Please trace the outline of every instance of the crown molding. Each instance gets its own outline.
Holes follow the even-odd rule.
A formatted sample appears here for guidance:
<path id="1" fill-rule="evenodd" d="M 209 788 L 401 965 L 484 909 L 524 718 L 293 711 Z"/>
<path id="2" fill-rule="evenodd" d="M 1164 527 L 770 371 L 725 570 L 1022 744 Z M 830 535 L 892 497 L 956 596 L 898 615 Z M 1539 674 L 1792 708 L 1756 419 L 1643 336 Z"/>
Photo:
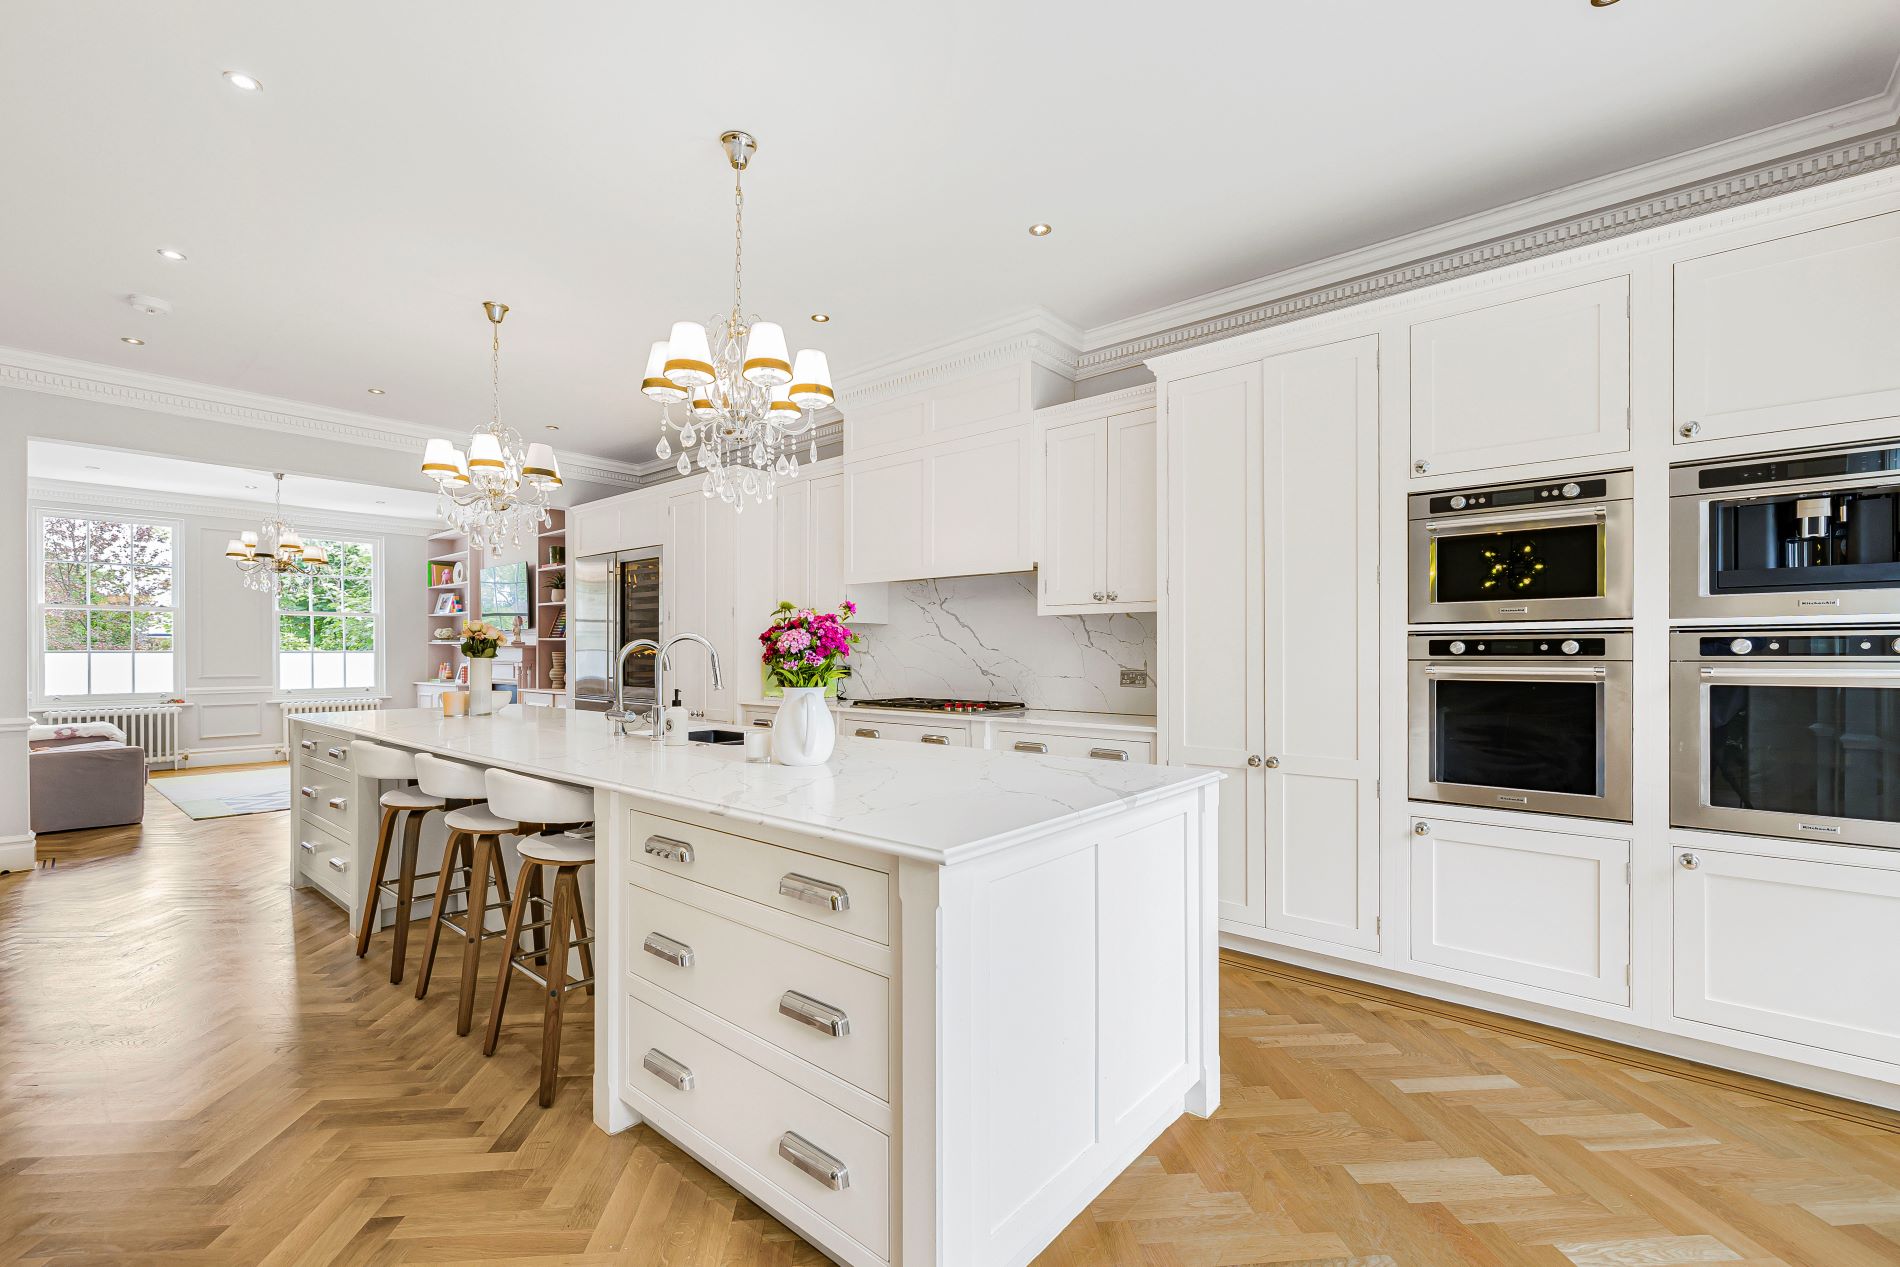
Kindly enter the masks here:
<path id="1" fill-rule="evenodd" d="M 1156 383 L 1151 382 L 1041 408 L 1035 411 L 1036 422 L 1045 426 L 1061 424 L 1154 407 L 1157 401 Z"/>
<path id="2" fill-rule="evenodd" d="M 27 486 L 29 503 L 47 509 L 130 511 L 163 518 L 192 517 L 235 519 L 241 522 L 254 522 L 270 512 L 270 504 L 227 500 L 198 496 L 49 479 L 30 479 Z M 441 530 L 435 518 L 403 518 L 285 505 L 282 511 L 302 529 L 316 529 L 352 533 L 424 536 Z"/>
<path id="3" fill-rule="evenodd" d="M 190 418 L 308 436 L 384 450 L 410 451 L 441 431 L 427 424 L 387 418 L 14 348 L 0 348 L 0 386 Z M 632 488 L 639 481 L 634 465 L 613 459 L 558 450 L 564 475 L 593 482 Z"/>
<path id="4" fill-rule="evenodd" d="M 1076 378 L 1083 332 L 1044 308 L 1029 308 L 952 340 L 868 366 L 838 382 L 838 396 L 847 406 L 918 391 L 1005 363 L 1028 361 L 1072 381 Z"/>

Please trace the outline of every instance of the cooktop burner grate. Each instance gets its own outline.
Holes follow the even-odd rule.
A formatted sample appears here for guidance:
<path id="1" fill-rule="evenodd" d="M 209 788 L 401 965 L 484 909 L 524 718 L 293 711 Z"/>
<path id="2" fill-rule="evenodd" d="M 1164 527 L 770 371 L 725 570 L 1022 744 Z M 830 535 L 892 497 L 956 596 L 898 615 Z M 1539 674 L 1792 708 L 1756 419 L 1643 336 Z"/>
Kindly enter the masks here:
<path id="1" fill-rule="evenodd" d="M 945 713 L 1012 713 L 1024 711 L 1025 706 L 1019 702 L 962 700 L 921 697 L 892 697 L 880 699 L 853 699 L 840 702 L 856 707 Z"/>

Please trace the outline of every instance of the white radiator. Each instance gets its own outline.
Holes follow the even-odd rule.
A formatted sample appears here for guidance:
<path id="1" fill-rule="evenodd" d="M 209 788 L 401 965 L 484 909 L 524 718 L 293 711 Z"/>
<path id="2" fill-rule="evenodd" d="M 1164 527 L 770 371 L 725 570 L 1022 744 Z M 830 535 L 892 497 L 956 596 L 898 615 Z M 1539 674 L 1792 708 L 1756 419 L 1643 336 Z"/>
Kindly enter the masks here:
<path id="1" fill-rule="evenodd" d="M 292 717 L 316 713 L 347 712 L 363 712 L 374 711 L 381 707 L 382 700 L 360 696 L 347 696 L 331 698 L 300 698 L 282 703 L 283 720 L 282 747 L 287 754 L 290 748 L 289 724 Z"/>
<path id="2" fill-rule="evenodd" d="M 89 722 L 109 722 L 125 732 L 127 743 L 143 748 L 147 765 L 166 760 L 176 770 L 180 757 L 178 734 L 181 707 L 176 704 L 164 704 L 50 708 L 41 711 L 43 724 L 54 725 Z"/>

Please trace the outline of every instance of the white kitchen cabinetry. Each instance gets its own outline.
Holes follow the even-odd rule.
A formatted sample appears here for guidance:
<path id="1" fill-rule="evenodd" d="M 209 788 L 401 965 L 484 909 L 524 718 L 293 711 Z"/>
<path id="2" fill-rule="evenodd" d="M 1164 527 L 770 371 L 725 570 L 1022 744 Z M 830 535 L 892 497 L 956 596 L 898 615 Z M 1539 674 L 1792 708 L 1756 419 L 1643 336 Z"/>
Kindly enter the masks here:
<path id="1" fill-rule="evenodd" d="M 1235 923 L 1362 948 L 1377 944 L 1377 340 L 1370 337 L 1279 356 L 1170 383 L 1166 416 L 1169 594 L 1163 668 L 1177 688 L 1163 696 L 1168 761 L 1223 769 L 1220 894 L 1223 916 Z"/>
<path id="2" fill-rule="evenodd" d="M 1026 571 L 1034 565 L 1031 509 L 1040 473 L 1030 425 L 1024 425 L 861 461 L 847 459 L 844 472 L 849 530 L 845 581 L 855 584 L 936 577 Z"/>
<path id="3" fill-rule="evenodd" d="M 668 696 L 677 688 L 686 707 L 717 719 L 731 718 L 737 697 L 736 676 L 750 671 L 756 659 L 752 644 L 742 643 L 735 607 L 735 569 L 738 523 L 733 508 L 718 500 L 704 497 L 695 481 L 683 481 L 681 490 L 666 497 L 662 569 L 662 640 L 684 633 L 700 633 L 714 643 L 722 659 L 722 685 L 712 687 L 709 659 L 702 647 L 685 643 L 674 649 L 666 679 Z"/>
<path id="4" fill-rule="evenodd" d="M 1411 958 L 1422 963 L 1617 1004 L 1628 1004 L 1630 996 L 1630 841 L 1623 839 L 1465 823 L 1434 817 L 1412 819 L 1411 880 Z"/>
<path id="5" fill-rule="evenodd" d="M 1762 852 L 1743 853 L 1683 846 L 1674 848 L 1674 1014 L 1683 1019 L 1888 1062 L 1900 1060 L 1900 869 L 1809 860 L 1802 856 L 1772 856 L 1765 841 Z M 1876 851 L 1842 850 L 1848 859 Z"/>
<path id="6" fill-rule="evenodd" d="M 1070 399 L 1074 385 L 1057 373 L 1027 361 L 1021 361 L 864 406 L 853 406 L 848 413 L 845 431 L 846 453 L 851 459 L 894 451 L 906 451 L 986 432 L 1013 429 L 1027 423 L 1035 410 Z"/>
<path id="7" fill-rule="evenodd" d="M 877 624 L 886 619 L 887 591 L 883 585 L 847 586 L 844 579 L 847 548 L 845 477 L 835 470 L 829 474 L 801 477 L 780 484 L 773 503 L 772 584 L 771 606 L 783 600 L 822 611 L 836 611 L 847 596 L 859 605 L 853 624 Z"/>
<path id="8" fill-rule="evenodd" d="M 1043 420 L 1043 542 L 1039 564 L 1038 610 L 1044 614 L 1087 614 L 1092 612 L 1154 610 L 1157 597 L 1156 536 L 1156 425 L 1154 409 L 1145 408 L 1078 418 L 1083 402 L 1054 410 L 1055 418 Z"/>
<path id="9" fill-rule="evenodd" d="M 1900 265 L 1900 213 L 1890 213 L 1755 243 L 1681 262 L 1674 266 L 1675 357 L 1674 422 L 1677 443 L 1780 433 L 1900 414 Z"/>
<path id="10" fill-rule="evenodd" d="M 1552 460 L 1576 459 L 1629 451 L 1630 367 L 1629 278 L 1620 277 L 1499 303 L 1411 326 L 1411 453 L 1413 477 L 1421 478 Z"/>

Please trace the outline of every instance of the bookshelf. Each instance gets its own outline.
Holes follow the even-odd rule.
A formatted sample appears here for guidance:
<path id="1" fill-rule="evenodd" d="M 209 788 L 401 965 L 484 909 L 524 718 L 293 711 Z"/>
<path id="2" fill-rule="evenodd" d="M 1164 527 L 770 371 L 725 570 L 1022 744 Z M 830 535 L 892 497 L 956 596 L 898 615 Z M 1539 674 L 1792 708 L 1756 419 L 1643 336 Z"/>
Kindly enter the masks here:
<path id="1" fill-rule="evenodd" d="M 550 510 L 551 525 L 537 536 L 531 584 L 534 601 L 534 643 L 523 648 L 523 682 L 531 689 L 553 693 L 559 706 L 565 706 L 571 698 L 571 682 L 565 670 L 567 639 L 565 626 L 567 606 L 566 514 L 561 510 Z M 558 662 L 564 667 L 557 683 L 555 671 Z"/>
<path id="2" fill-rule="evenodd" d="M 515 683 L 525 702 L 564 705 L 572 698 L 564 676 L 558 688 L 553 681 L 557 656 L 565 658 L 565 511 L 550 510 L 551 526 L 538 535 L 529 559 L 529 587 L 534 605 L 534 619 L 520 641 L 503 646 L 497 659 L 496 684 Z M 445 530 L 430 536 L 423 602 L 428 616 L 426 678 L 416 685 L 460 687 L 459 674 L 465 659 L 459 649 L 461 624 L 481 615 L 480 571 L 488 559 L 461 534 Z M 453 628 L 456 638 L 438 641 L 432 636 L 437 628 Z M 436 613 L 445 600 L 457 609 L 451 613 Z M 448 665 L 448 680 L 439 678 L 443 664 Z M 512 561 L 517 555 L 512 551 L 501 561 Z M 505 666 L 517 666 L 511 679 Z M 497 618 L 496 623 L 508 627 L 506 618 Z"/>
<path id="3" fill-rule="evenodd" d="M 463 660 L 459 647 L 460 626 L 475 615 L 479 607 L 479 574 L 481 563 L 479 551 L 473 550 L 466 536 L 450 531 L 441 531 L 428 537 L 429 554 L 425 567 L 425 595 L 416 601 L 424 604 L 427 621 L 425 637 L 430 645 L 425 672 L 425 681 L 437 681 L 443 664 L 448 664 L 452 682 Z M 432 636 L 438 628 L 452 628 L 457 637 L 440 642 Z M 441 613 L 436 610 L 447 601 L 458 609 L 451 613 Z"/>

